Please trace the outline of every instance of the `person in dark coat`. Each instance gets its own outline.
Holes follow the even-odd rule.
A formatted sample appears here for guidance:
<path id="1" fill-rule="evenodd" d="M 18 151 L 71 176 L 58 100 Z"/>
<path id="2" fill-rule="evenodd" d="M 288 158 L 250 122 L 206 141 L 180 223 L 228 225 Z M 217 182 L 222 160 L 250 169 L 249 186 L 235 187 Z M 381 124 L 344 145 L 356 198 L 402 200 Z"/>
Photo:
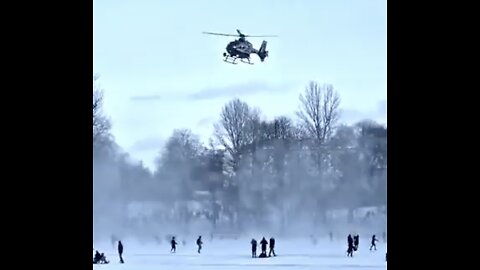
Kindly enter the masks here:
<path id="1" fill-rule="evenodd" d="M 261 244 L 261 248 L 262 252 L 260 256 L 264 255 L 262 256 L 266 257 L 266 251 L 268 242 L 266 241 L 265 237 L 263 237 L 260 243 Z"/>
<path id="2" fill-rule="evenodd" d="M 101 263 L 106 264 L 110 263 L 109 262 L 106 258 L 105 254 L 103 253 L 101 253 Z"/>
<path id="3" fill-rule="evenodd" d="M 347 258 L 348 256 L 353 257 L 353 239 L 350 233 L 347 238 L 348 247 L 347 252 Z"/>
<path id="4" fill-rule="evenodd" d="M 106 255 L 105 257 L 105 253 L 100 254 L 102 257 L 101 261 L 103 262 L 101 263 L 109 263 L 109 260 L 108 262 Z"/>
<path id="5" fill-rule="evenodd" d="M 107 264 L 110 262 L 105 258 L 107 257 L 103 254 L 105 253 L 99 253 L 98 249 L 94 255 L 93 264 Z"/>
<path id="6" fill-rule="evenodd" d="M 100 263 L 101 259 L 101 255 L 98 250 L 95 252 L 95 253 L 93 261 L 93 265 L 94 264 Z"/>
<path id="7" fill-rule="evenodd" d="M 377 250 L 376 247 L 376 242 L 379 240 L 377 240 L 375 235 L 372 236 L 372 237 L 370 249 L 371 251 L 373 247 L 375 250 Z"/>
<path id="8" fill-rule="evenodd" d="M 252 258 L 256 258 L 257 257 L 256 253 L 257 245 L 257 241 L 254 239 L 251 240 L 252 250 Z"/>
<path id="9" fill-rule="evenodd" d="M 333 233 L 331 232 L 329 232 L 329 235 L 330 241 L 333 241 Z"/>
<path id="10" fill-rule="evenodd" d="M 175 253 L 176 251 L 176 245 L 177 245 L 179 244 L 175 241 L 175 237 L 173 236 L 171 240 L 171 252 Z"/>
<path id="11" fill-rule="evenodd" d="M 274 250 L 275 244 L 275 240 L 272 236 L 272 238 L 270 238 L 269 243 L 269 255 L 267 256 L 271 257 L 272 252 L 275 257 L 276 255 Z"/>
<path id="12" fill-rule="evenodd" d="M 118 241 L 118 252 L 120 260 L 120 264 L 121 262 L 123 265 L 124 261 L 122 256 L 123 252 L 123 245 L 121 241 Z"/>
<path id="13" fill-rule="evenodd" d="M 202 246 L 203 243 L 200 235 L 199 237 L 196 242 L 196 243 L 198 246 L 198 253 L 200 253 Z"/>
<path id="14" fill-rule="evenodd" d="M 353 246 L 354 251 L 357 251 L 359 246 L 359 236 L 357 233 L 353 238 L 353 242 L 354 248 Z"/>

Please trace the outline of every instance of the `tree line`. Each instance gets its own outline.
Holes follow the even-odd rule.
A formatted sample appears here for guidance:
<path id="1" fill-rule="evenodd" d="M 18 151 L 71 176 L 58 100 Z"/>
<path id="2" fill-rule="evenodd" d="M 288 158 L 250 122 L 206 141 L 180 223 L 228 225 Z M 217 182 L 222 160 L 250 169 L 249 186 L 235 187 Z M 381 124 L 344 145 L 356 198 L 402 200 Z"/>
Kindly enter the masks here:
<path id="1" fill-rule="evenodd" d="M 94 186 L 95 209 L 99 214 L 108 211 L 118 213 L 115 218 L 122 219 L 129 202 L 146 200 L 159 202 L 167 209 L 176 209 L 169 214 L 157 213 L 157 219 L 163 222 L 182 222 L 187 223 L 200 214 L 207 218 L 214 227 L 225 223 L 240 230 L 256 225 L 275 222 L 282 230 L 295 223 L 308 221 L 315 225 L 326 223 L 328 210 L 343 208 L 348 209 L 351 217 L 353 209 L 364 206 L 381 206 L 386 204 L 387 127 L 371 120 L 364 120 L 352 125 L 340 124 L 340 96 L 331 85 L 311 81 L 299 96 L 299 106 L 294 118 L 279 115 L 272 120 L 264 120 L 260 110 L 237 98 L 230 100 L 222 108 L 208 144 L 203 144 L 198 136 L 191 129 L 176 129 L 171 134 L 157 158 L 154 173 L 142 165 L 129 162 L 128 155 L 117 145 L 110 131 L 112 123 L 102 111 L 103 94 L 97 85 L 94 90 L 93 102 Z M 202 201 L 203 213 L 191 213 L 186 204 L 193 201 Z M 199 198 L 198 191 L 205 191 L 206 197 Z"/>

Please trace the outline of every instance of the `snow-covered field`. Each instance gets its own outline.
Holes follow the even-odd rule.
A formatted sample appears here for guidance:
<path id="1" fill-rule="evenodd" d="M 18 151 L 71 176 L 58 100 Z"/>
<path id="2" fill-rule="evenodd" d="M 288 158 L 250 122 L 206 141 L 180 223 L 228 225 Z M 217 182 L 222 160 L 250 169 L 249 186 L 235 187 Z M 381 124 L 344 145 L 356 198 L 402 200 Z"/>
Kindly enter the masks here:
<path id="1" fill-rule="evenodd" d="M 126 270 L 162 270 L 221 269 L 232 270 L 247 269 L 251 270 L 276 268 L 297 270 L 302 269 L 357 269 L 386 269 L 385 257 L 386 245 L 380 240 L 377 244 L 377 251 L 369 251 L 370 238 L 360 238 L 360 246 L 353 258 L 346 257 L 346 240 L 331 242 L 327 239 L 319 239 L 316 246 L 308 239 L 289 240 L 276 238 L 276 249 L 277 257 L 265 258 L 251 258 L 251 247 L 249 243 L 251 239 L 225 240 L 216 240 L 210 241 L 205 239 L 201 255 L 197 253 L 195 239 L 191 239 L 183 246 L 181 238 L 177 240 L 179 244 L 175 254 L 170 253 L 170 245 L 165 241 L 158 245 L 152 244 L 141 244 L 125 239 L 124 243 L 124 256 L 125 264 L 120 264 L 115 247 L 109 243 L 98 243 L 94 247 L 100 251 L 105 253 L 110 263 L 103 265 L 93 265 L 93 269 L 100 270 L 115 270 L 119 269 Z M 256 255 L 260 254 L 260 246 L 258 246 Z"/>

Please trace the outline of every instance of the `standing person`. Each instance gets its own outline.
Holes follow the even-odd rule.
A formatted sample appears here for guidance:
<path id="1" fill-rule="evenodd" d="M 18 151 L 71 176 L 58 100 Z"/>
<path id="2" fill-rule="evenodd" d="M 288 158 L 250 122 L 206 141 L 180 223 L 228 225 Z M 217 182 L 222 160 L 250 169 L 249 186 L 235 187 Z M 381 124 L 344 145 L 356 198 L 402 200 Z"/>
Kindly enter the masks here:
<path id="1" fill-rule="evenodd" d="M 275 257 L 276 255 L 274 250 L 275 244 L 275 240 L 272 236 L 269 241 L 269 255 L 267 256 L 271 257 L 272 252 Z"/>
<path id="2" fill-rule="evenodd" d="M 121 262 L 123 265 L 124 261 L 122 256 L 123 252 L 123 245 L 121 241 L 118 241 L 118 252 L 120 260 L 120 264 Z"/>
<path id="3" fill-rule="evenodd" d="M 372 236 L 372 237 L 370 249 L 371 251 L 373 247 L 375 250 L 377 250 L 376 247 L 376 242 L 379 240 L 377 240 L 375 235 Z"/>
<path id="4" fill-rule="evenodd" d="M 350 233 L 347 238 L 348 247 L 347 252 L 347 258 L 348 256 L 353 257 L 353 239 Z"/>
<path id="5" fill-rule="evenodd" d="M 257 242 L 256 240 L 252 238 L 251 242 L 252 248 L 252 258 L 256 258 L 257 257 L 256 252 L 257 246 Z"/>
<path id="6" fill-rule="evenodd" d="M 266 241 L 265 237 L 263 237 L 260 243 L 261 244 L 261 248 L 262 252 L 260 256 L 261 257 L 266 257 L 266 251 L 268 242 Z"/>
<path id="7" fill-rule="evenodd" d="M 354 246 L 354 251 L 357 251 L 359 246 L 359 235 L 357 234 L 353 237 L 354 243 L 353 242 Z"/>
<path id="8" fill-rule="evenodd" d="M 202 241 L 201 236 L 199 236 L 196 242 L 196 243 L 198 246 L 198 253 L 200 253 L 202 246 L 203 242 Z"/>
<path id="9" fill-rule="evenodd" d="M 175 237 L 173 236 L 171 240 L 171 252 L 176 253 L 176 245 L 179 244 L 175 241 Z"/>
<path id="10" fill-rule="evenodd" d="M 330 230 L 329 235 L 330 241 L 333 241 L 333 234 Z"/>

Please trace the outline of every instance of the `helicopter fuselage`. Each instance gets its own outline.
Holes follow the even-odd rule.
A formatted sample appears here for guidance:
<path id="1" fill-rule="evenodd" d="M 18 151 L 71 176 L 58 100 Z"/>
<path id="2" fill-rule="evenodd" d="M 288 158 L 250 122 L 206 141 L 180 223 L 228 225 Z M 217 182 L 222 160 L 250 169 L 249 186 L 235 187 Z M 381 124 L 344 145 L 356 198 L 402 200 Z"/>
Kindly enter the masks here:
<path id="1" fill-rule="evenodd" d="M 248 59 L 252 53 L 256 53 L 256 51 L 251 43 L 245 40 L 240 39 L 231 42 L 227 45 L 226 50 L 228 54 L 232 57 L 241 58 L 241 59 L 246 58 Z"/>
<path id="2" fill-rule="evenodd" d="M 222 33 L 206 32 L 202 32 L 205 34 L 225 36 L 238 36 L 239 39 L 230 42 L 226 47 L 226 52 L 222 53 L 225 58 L 224 61 L 229 63 L 236 64 L 235 60 L 239 59 L 243 62 L 250 64 L 252 64 L 250 61 L 250 54 L 257 54 L 262 62 L 268 57 L 268 52 L 266 49 L 267 43 L 268 42 L 264 40 L 258 50 L 254 48 L 250 42 L 246 40 L 246 37 L 268 37 L 265 35 L 258 35 L 254 36 L 246 35 L 242 34 L 240 30 L 237 30 L 238 35 L 226 34 Z M 271 35 L 269 37 L 277 37 Z M 246 61 L 242 60 L 246 59 Z"/>

